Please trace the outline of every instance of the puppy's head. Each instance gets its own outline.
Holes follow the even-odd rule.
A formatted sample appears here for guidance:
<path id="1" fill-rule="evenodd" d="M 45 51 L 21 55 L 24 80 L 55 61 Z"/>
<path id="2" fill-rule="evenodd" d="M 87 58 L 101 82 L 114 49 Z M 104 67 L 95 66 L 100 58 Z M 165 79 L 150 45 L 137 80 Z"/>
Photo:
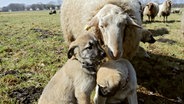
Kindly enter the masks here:
<path id="1" fill-rule="evenodd" d="M 105 51 L 101 48 L 99 43 L 95 37 L 94 38 L 94 34 L 88 33 L 86 34 L 82 34 L 78 37 L 77 38 L 75 41 L 70 44 L 68 54 L 68 58 L 72 58 L 72 57 L 77 59 L 78 60 L 82 63 L 84 67 L 92 67 L 96 66 L 101 63 L 100 62 L 105 56 Z"/>
<path id="2" fill-rule="evenodd" d="M 145 29 L 142 30 L 142 35 L 141 40 L 144 44 L 146 42 L 150 43 L 154 43 L 156 41 L 153 36 L 151 32 L 149 30 Z"/>
<path id="3" fill-rule="evenodd" d="M 100 96 L 108 97 L 113 96 L 114 96 L 119 88 L 121 83 L 121 79 L 122 77 L 120 73 L 114 69 L 110 69 L 110 71 L 108 66 L 108 68 L 106 67 L 101 67 L 98 72 L 97 75 L 97 84 L 99 88 L 99 92 L 98 92 Z"/>

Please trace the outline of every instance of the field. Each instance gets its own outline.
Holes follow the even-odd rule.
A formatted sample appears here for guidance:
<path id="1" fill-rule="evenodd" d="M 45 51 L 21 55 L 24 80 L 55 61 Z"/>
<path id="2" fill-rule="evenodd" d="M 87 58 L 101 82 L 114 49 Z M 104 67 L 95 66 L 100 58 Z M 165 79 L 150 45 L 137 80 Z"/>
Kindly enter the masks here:
<path id="1" fill-rule="evenodd" d="M 48 15 L 48 11 L 39 11 L 33 12 L 18 12 L 4 13 L 0 12 L 0 104 L 35 104 L 41 93 L 44 87 L 57 70 L 60 69 L 67 59 L 66 55 L 67 53 L 67 47 L 64 42 L 60 28 L 59 14 L 53 15 Z M 171 16 L 167 19 L 170 20 L 166 23 L 159 22 L 163 19 L 157 17 L 156 22 L 152 23 L 143 22 L 143 26 L 149 29 L 153 32 L 154 37 L 157 41 L 153 44 L 144 43 L 139 44 L 147 51 L 151 58 L 146 58 L 141 56 L 137 56 L 131 61 L 136 70 L 137 74 L 138 84 L 138 98 L 139 104 L 183 104 L 184 96 L 184 36 L 181 32 L 180 27 L 180 22 L 181 14 L 171 14 Z"/>

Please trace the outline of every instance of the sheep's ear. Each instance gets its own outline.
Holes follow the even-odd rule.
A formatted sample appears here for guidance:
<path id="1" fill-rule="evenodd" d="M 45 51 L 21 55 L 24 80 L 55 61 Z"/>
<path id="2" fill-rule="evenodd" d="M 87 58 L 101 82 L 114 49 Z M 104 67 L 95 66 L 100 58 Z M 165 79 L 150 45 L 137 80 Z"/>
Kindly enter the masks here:
<path id="1" fill-rule="evenodd" d="M 134 27 L 142 28 L 142 26 L 138 25 L 131 17 L 127 15 L 127 24 L 131 26 L 136 26 Z"/>
<path id="2" fill-rule="evenodd" d="M 67 54 L 68 59 L 70 59 L 75 53 L 75 51 L 74 51 L 76 47 L 79 47 L 77 46 L 71 46 L 73 47 L 69 48 L 69 50 Z"/>
<path id="3" fill-rule="evenodd" d="M 86 29 L 88 31 L 91 27 L 95 26 L 96 28 L 98 25 L 99 20 L 98 20 L 97 16 L 94 16 L 89 23 L 89 25 L 88 23 L 85 27 L 85 31 Z"/>

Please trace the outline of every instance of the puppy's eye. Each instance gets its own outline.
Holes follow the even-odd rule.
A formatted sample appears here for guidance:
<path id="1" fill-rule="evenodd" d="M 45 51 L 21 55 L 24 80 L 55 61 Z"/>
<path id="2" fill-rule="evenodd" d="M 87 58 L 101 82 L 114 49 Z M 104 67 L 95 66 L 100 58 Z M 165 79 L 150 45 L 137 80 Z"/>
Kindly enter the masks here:
<path id="1" fill-rule="evenodd" d="M 87 49 L 92 49 L 94 44 L 90 42 L 89 43 L 89 47 L 88 45 Z"/>
<path id="2" fill-rule="evenodd" d="M 123 23 L 118 23 L 117 26 L 121 26 L 122 24 Z"/>
<path id="3" fill-rule="evenodd" d="M 100 25 L 100 28 L 104 28 L 104 26 L 102 25 Z"/>
<path id="4" fill-rule="evenodd" d="M 88 46 L 90 47 L 87 47 L 87 49 L 92 49 L 92 46 Z"/>

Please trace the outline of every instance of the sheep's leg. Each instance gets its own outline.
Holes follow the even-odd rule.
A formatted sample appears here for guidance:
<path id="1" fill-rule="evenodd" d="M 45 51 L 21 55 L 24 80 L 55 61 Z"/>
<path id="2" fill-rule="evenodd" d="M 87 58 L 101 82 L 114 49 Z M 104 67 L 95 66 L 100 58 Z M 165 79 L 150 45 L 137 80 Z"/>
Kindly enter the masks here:
<path id="1" fill-rule="evenodd" d="M 150 21 L 150 16 L 148 16 L 148 20 L 150 23 L 151 19 Z"/>
<path id="2" fill-rule="evenodd" d="M 128 95 L 127 99 L 128 97 L 128 103 L 131 104 L 138 104 L 137 98 L 137 94 L 135 89 L 130 95 Z"/>
<path id="3" fill-rule="evenodd" d="M 163 21 L 165 24 L 165 16 L 163 16 Z"/>

